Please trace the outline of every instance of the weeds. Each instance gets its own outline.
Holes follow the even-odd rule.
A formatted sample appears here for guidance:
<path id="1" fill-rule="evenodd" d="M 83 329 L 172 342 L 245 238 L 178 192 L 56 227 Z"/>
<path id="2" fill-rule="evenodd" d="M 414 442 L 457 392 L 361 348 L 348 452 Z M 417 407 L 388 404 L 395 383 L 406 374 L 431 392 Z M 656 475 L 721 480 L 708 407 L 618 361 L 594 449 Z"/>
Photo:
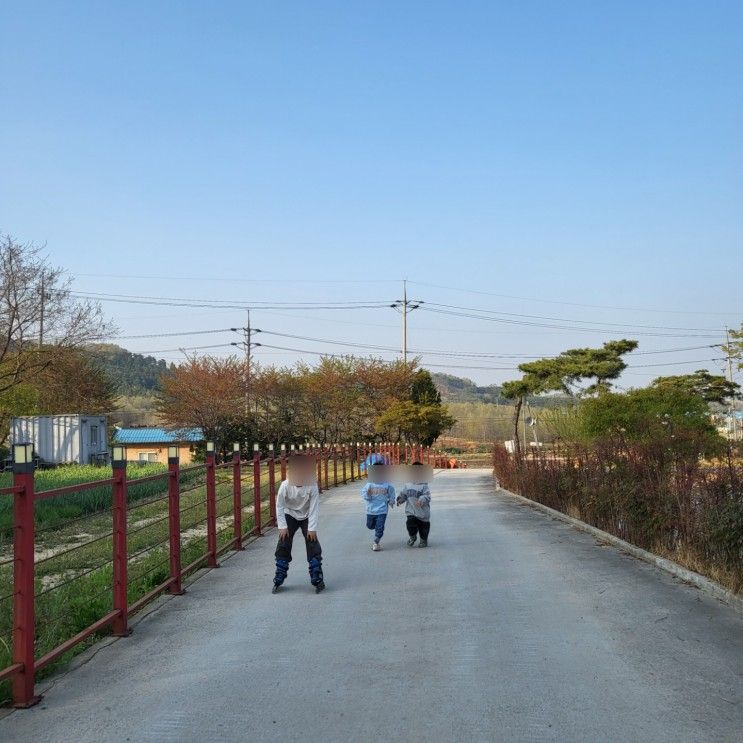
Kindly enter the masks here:
<path id="1" fill-rule="evenodd" d="M 743 589 L 743 465 L 729 452 L 726 460 L 706 462 L 696 455 L 686 455 L 657 441 L 645 443 L 605 440 L 589 445 L 559 446 L 549 453 L 541 452 L 519 461 L 497 446 L 493 454 L 494 474 L 503 486 L 531 499 L 573 516 L 639 546 L 675 560 L 718 581 L 736 593 Z"/>

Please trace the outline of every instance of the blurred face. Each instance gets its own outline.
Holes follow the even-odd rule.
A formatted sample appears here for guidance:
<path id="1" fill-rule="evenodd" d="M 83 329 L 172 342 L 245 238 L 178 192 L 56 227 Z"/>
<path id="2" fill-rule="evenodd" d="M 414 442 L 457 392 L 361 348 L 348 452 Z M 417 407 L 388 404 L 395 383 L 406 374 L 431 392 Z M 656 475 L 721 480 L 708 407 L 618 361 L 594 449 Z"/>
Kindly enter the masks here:
<path id="1" fill-rule="evenodd" d="M 311 457 L 300 456 L 302 457 L 293 457 L 288 460 L 287 467 L 287 479 L 289 484 L 301 486 L 304 485 L 311 485 L 316 483 L 316 465 L 315 460 Z"/>
<path id="2" fill-rule="evenodd" d="M 368 467 L 368 482 L 376 484 L 413 482 L 414 483 L 429 483 L 433 476 L 433 469 L 428 465 L 417 465 L 415 466 L 409 465 L 375 464 Z"/>
<path id="3" fill-rule="evenodd" d="M 413 483 L 429 483 L 433 476 L 433 471 L 431 465 L 420 464 L 422 465 L 411 465 L 407 467 L 407 481 Z"/>
<path id="4" fill-rule="evenodd" d="M 368 481 L 372 483 L 382 484 L 387 483 L 392 481 L 393 477 L 392 467 L 390 465 L 382 464 L 374 464 L 369 466 L 368 471 Z"/>

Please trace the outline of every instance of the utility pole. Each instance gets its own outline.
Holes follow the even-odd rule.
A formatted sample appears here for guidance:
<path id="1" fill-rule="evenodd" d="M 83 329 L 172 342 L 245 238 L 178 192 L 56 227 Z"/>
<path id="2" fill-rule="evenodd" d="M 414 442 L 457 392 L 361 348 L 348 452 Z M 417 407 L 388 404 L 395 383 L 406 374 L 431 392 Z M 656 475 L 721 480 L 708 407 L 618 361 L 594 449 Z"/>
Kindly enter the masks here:
<path id="1" fill-rule="evenodd" d="M 407 318 L 408 312 L 418 308 L 424 303 L 420 300 L 408 300 L 407 295 L 407 281 L 403 279 L 403 300 L 397 300 L 390 306 L 394 309 L 398 310 L 402 315 L 402 349 L 403 361 L 407 364 Z"/>
<path id="2" fill-rule="evenodd" d="M 46 295 L 45 288 L 45 275 L 42 270 L 40 288 L 40 311 L 39 334 L 39 341 L 38 343 L 40 349 L 43 345 L 44 327 L 44 316 Z"/>
<path id="3" fill-rule="evenodd" d="M 726 333 L 726 345 L 725 347 L 727 359 L 728 376 L 728 380 L 733 383 L 733 371 L 732 356 L 730 342 L 730 336 L 729 329 L 726 325 L 725 331 Z"/>
<path id="4" fill-rule="evenodd" d="M 247 326 L 244 330 L 245 351 L 246 359 L 246 372 L 248 385 L 246 385 L 246 405 L 247 403 L 247 386 L 249 385 L 250 377 L 251 358 L 252 336 L 252 332 L 250 318 L 250 310 L 247 310 L 248 320 Z"/>
<path id="5" fill-rule="evenodd" d="M 734 381 L 733 376 L 733 362 L 729 328 L 726 326 L 725 330 L 726 336 L 726 343 L 725 347 L 727 363 L 727 373 L 728 379 L 731 383 Z M 738 438 L 737 425 L 735 415 L 736 407 L 735 398 L 731 398 L 731 403 L 729 411 L 729 427 L 732 439 L 736 442 Z"/>
<path id="6" fill-rule="evenodd" d="M 249 394 L 251 370 L 250 368 L 251 362 L 251 350 L 252 332 L 250 320 L 250 309 L 247 310 L 248 318 L 247 327 L 243 329 L 244 335 L 244 349 L 246 362 L 245 381 L 245 413 L 247 418 L 249 412 Z"/>
<path id="7" fill-rule="evenodd" d="M 245 356 L 245 394 L 244 405 L 246 418 L 249 414 L 249 405 L 250 403 L 249 392 L 251 376 L 252 350 L 252 346 L 260 345 L 252 341 L 252 336 L 254 332 L 260 332 L 260 330 L 251 328 L 250 310 L 247 310 L 248 314 L 248 319 L 247 326 L 242 328 L 230 328 L 234 332 L 243 331 L 243 341 L 239 342 L 233 342 L 230 344 L 237 347 L 242 346 Z"/>
<path id="8" fill-rule="evenodd" d="M 403 282 L 403 346 L 402 344 L 403 352 L 403 359 L 406 364 L 407 362 L 407 309 L 408 303 L 407 296 L 406 279 Z"/>

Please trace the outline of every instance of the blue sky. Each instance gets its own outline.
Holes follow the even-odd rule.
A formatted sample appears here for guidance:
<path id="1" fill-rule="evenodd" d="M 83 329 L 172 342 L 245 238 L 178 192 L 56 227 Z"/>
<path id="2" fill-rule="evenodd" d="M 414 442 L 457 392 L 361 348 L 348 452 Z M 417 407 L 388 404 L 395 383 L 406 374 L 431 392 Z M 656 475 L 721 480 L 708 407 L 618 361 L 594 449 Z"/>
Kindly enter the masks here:
<path id="1" fill-rule="evenodd" d="M 431 303 L 410 316 L 410 348 L 465 354 L 545 355 L 622 336 L 639 338 L 642 352 L 712 345 L 725 326 L 743 321 L 743 47 L 740 43 L 743 7 L 739 2 L 347 2 L 81 3 L 5 2 L 0 9 L 0 163 L 0 231 L 45 244 L 52 261 L 69 269 L 80 292 L 251 302 L 393 301 L 407 277 L 411 296 Z M 253 325 L 282 333 L 395 348 L 400 344 L 400 317 L 390 307 L 366 310 L 253 310 Z M 242 310 L 105 303 L 124 335 L 211 330 L 245 323 Z M 635 357 L 622 385 L 639 385 L 660 374 L 721 367 L 712 348 Z M 514 377 L 519 358 L 426 356 L 424 362 L 486 384 Z M 172 348 L 230 342 L 230 333 L 121 341 L 122 346 L 175 360 L 184 356 Z M 341 345 L 276 338 L 271 343 L 311 351 L 345 351 Z M 432 302 L 492 313 L 489 320 L 432 312 Z M 290 363 L 300 354 L 261 347 L 255 354 L 265 363 Z"/>

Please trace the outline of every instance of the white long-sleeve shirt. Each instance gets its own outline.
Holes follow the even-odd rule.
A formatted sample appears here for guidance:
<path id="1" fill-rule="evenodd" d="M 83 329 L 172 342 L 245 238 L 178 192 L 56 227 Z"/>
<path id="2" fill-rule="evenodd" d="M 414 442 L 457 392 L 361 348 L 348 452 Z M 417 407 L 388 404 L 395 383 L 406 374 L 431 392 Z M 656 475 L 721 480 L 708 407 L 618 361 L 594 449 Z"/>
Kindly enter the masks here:
<path id="1" fill-rule="evenodd" d="M 278 529 L 287 529 L 286 516 L 287 514 L 298 520 L 308 519 L 308 531 L 317 531 L 319 515 L 319 491 L 317 485 L 291 485 L 286 481 L 282 481 L 276 496 L 276 508 Z"/>

